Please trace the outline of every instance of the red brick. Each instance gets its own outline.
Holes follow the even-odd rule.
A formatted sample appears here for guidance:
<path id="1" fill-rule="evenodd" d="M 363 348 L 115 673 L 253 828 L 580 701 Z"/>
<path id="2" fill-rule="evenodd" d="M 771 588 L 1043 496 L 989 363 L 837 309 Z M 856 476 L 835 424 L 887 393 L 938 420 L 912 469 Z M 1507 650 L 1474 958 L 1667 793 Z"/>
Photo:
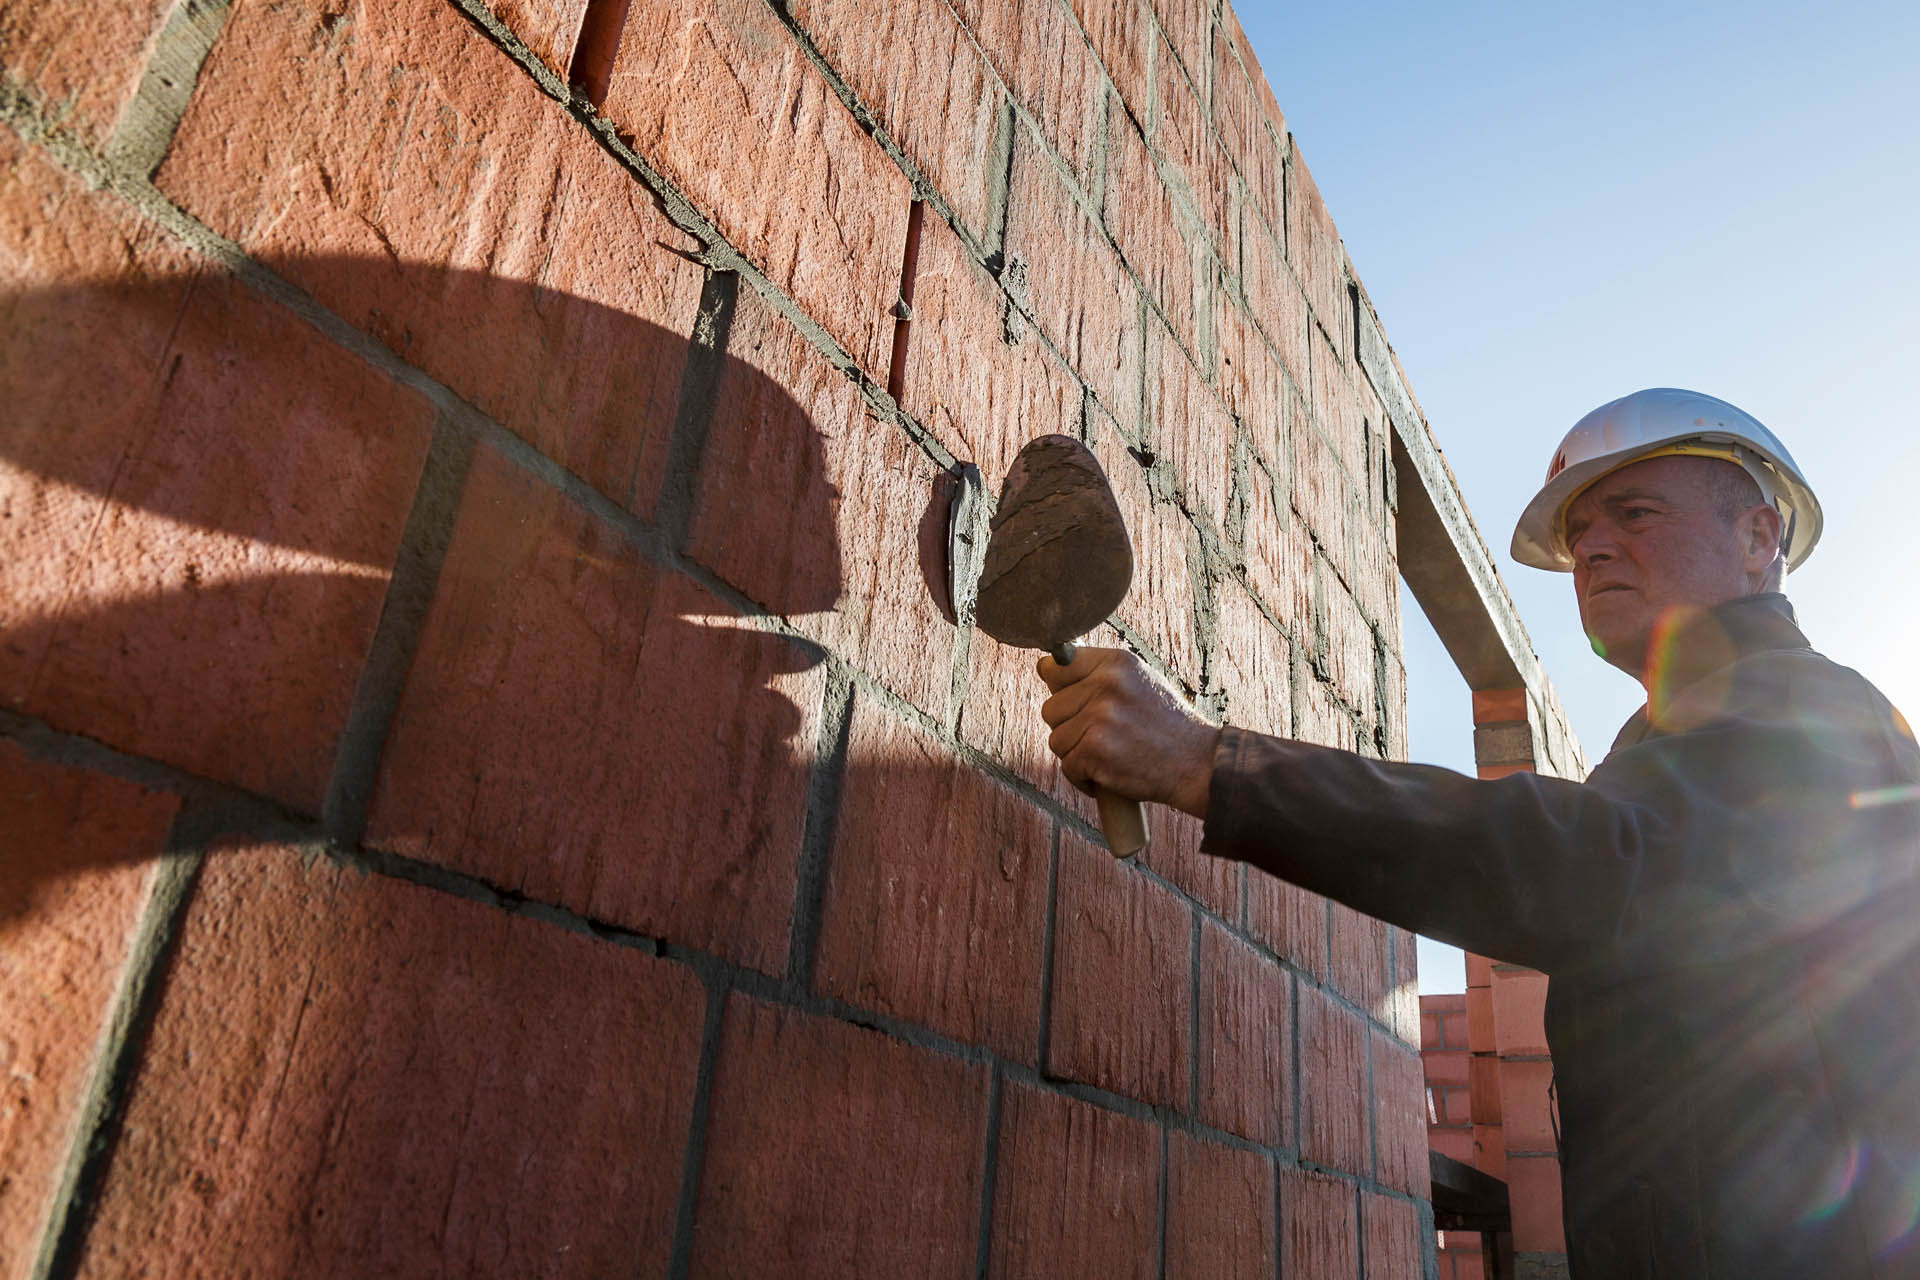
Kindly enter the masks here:
<path id="1" fill-rule="evenodd" d="M 1231 417 L 1183 351 L 1157 322 L 1150 322 L 1147 331 L 1146 421 L 1143 436 L 1148 451 L 1171 462 L 1177 481 L 1196 514 L 1204 514 L 1216 530 L 1222 530 L 1230 496 L 1234 425 Z"/>
<path id="2" fill-rule="evenodd" d="M 1325 336 L 1342 358 L 1350 357 L 1351 340 L 1343 248 L 1337 230 L 1297 146 L 1292 151 L 1286 182 L 1287 210 L 1287 257 L 1307 296 L 1311 313 Z"/>
<path id="3" fill-rule="evenodd" d="M 1294 736 L 1299 739 L 1352 751 L 1359 750 L 1359 733 L 1353 718 L 1338 700 L 1330 686 L 1315 678 L 1296 678 Z"/>
<path id="4" fill-rule="evenodd" d="M 1307 386 L 1310 324 L 1306 296 L 1275 234 L 1266 228 L 1243 223 L 1239 271 L 1249 313 L 1274 348 L 1295 388 Z"/>
<path id="5" fill-rule="evenodd" d="M 1355 389 L 1345 357 L 1318 336 L 1308 343 L 1308 385 L 1315 424 L 1334 448 L 1338 461 L 1360 495 L 1356 509 L 1370 518 L 1373 510 L 1366 497 L 1370 486 L 1369 456 L 1360 398 Z"/>
<path id="6" fill-rule="evenodd" d="M 1491 993 L 1492 1044 L 1497 1045 L 1501 1054 L 1545 1054 L 1549 1052 L 1544 1027 L 1544 1013 L 1548 984 L 1546 976 L 1535 971 L 1515 968 L 1494 969 Z"/>
<path id="7" fill-rule="evenodd" d="M 1229 724 L 1263 734 L 1284 736 L 1290 734 L 1290 648 L 1286 637 L 1273 628 L 1256 606 L 1254 598 L 1236 579 L 1224 578 L 1216 586 L 1218 605 L 1218 674 L 1227 698 L 1226 719 Z"/>
<path id="8" fill-rule="evenodd" d="M 0 1274 L 25 1275 L 31 1270 L 78 1128 L 89 1083 L 102 1066 L 96 1057 L 166 835 L 179 801 L 117 779 L 33 759 L 11 742 L 0 741 L 0 847 L 6 850 L 7 873 L 0 890 L 0 1035 L 0 1182 Z"/>
<path id="9" fill-rule="evenodd" d="M 1271 1277 L 1274 1273 L 1274 1168 L 1264 1156 L 1175 1133 L 1169 1133 L 1166 1274 L 1167 1280 L 1230 1280 L 1235 1277 Z"/>
<path id="10" fill-rule="evenodd" d="M 1272 479 L 1257 467 L 1251 471 L 1244 529 L 1245 557 L 1251 590 L 1291 635 L 1300 640 L 1310 640 L 1314 553 L 1311 535 L 1304 522 L 1277 491 Z"/>
<path id="11" fill-rule="evenodd" d="M 1472 1125 L 1472 1133 L 1474 1157 L 1472 1161 L 1474 1167 L 1491 1176 L 1505 1180 L 1507 1176 L 1507 1158 L 1502 1137 L 1502 1128 L 1498 1123 L 1484 1124 L 1477 1121 Z"/>
<path id="12" fill-rule="evenodd" d="M 1201 351 L 1197 322 L 1202 286 L 1199 263 L 1204 259 L 1190 241 L 1178 210 L 1133 119 L 1115 107 L 1109 107 L 1107 163 L 1103 217 L 1126 263 L 1142 282 L 1184 350 L 1192 354 Z M 1149 369 L 1158 357 L 1148 352 Z"/>
<path id="13" fill-rule="evenodd" d="M 1271 1148 L 1292 1145 L 1292 1049 L 1289 974 L 1209 921 L 1202 929 L 1201 958 L 1198 1119 Z"/>
<path id="14" fill-rule="evenodd" d="M 1207 58 L 1215 14 L 1221 6 L 1218 0 L 1152 0 L 1159 27 L 1190 74 L 1204 102 L 1208 92 L 1209 62 Z M 1166 50 L 1162 47 L 1156 60 L 1156 66 L 1165 58 Z"/>
<path id="15" fill-rule="evenodd" d="M 1504 1177 L 1508 1184 L 1513 1226 L 1513 1243 L 1516 1251 L 1563 1253 L 1565 1249 L 1562 1212 L 1562 1188 L 1558 1160 L 1550 1155 L 1507 1157 Z"/>
<path id="16" fill-rule="evenodd" d="M 589 0 L 484 0 L 489 10 L 527 46 L 529 50 L 562 79 L 566 79 Z"/>
<path id="17" fill-rule="evenodd" d="M 1050 1036 L 1045 1064 L 1048 1075 L 1080 1081 L 1155 1104 L 1189 1108 L 1193 963 L 1190 908 L 1143 876 L 1082 839 L 1062 832 L 1057 877 Z"/>
<path id="18" fill-rule="evenodd" d="M 1299 1023 L 1300 1118 L 1299 1137 L 1302 1158 L 1331 1168 L 1362 1174 L 1370 1172 L 1368 1128 L 1367 1028 L 1358 1017 L 1317 989 L 1303 985 L 1298 989 L 1296 1013 Z"/>
<path id="19" fill-rule="evenodd" d="M 630 8 L 612 74 L 604 112 L 651 164 L 714 221 L 715 226 L 828 331 L 871 376 L 884 381 L 888 370 L 911 190 L 908 180 L 858 124 L 768 6 L 758 0 L 637 0 Z"/>
<path id="20" fill-rule="evenodd" d="M 1492 961 L 1486 957 L 1470 952 L 1464 952 L 1466 982 L 1468 987 L 1490 987 L 1492 983 Z M 1491 1049 L 1490 1041 L 1485 1047 Z"/>
<path id="21" fill-rule="evenodd" d="M 1395 1036 L 1410 1047 L 1419 1048 L 1420 1020 L 1420 1003 L 1416 938 L 1414 934 L 1397 926 L 1389 926 L 1393 957 L 1392 984 L 1387 997 L 1387 1013 L 1383 1020 Z"/>
<path id="22" fill-rule="evenodd" d="M 1038 811 L 863 697 L 856 699 L 825 899 L 815 988 L 855 1005 L 906 1019 L 1030 1065 L 1037 1064 L 1042 967 L 1051 825 Z"/>
<path id="23" fill-rule="evenodd" d="M 1291 396 L 1279 361 L 1248 313 L 1230 289 L 1215 288 L 1213 298 L 1213 328 L 1218 355 L 1216 382 L 1227 409 L 1242 421 L 1259 456 L 1272 468 L 1285 469 L 1289 449 Z"/>
<path id="24" fill-rule="evenodd" d="M 1374 634 L 1347 587 L 1330 565 L 1323 562 L 1316 576 L 1314 597 L 1321 663 L 1330 676 L 1334 692 L 1346 706 L 1372 717 L 1376 692 Z"/>
<path id="25" fill-rule="evenodd" d="M 1387 717 L 1387 742 L 1386 757 L 1391 760 L 1407 760 L 1410 755 L 1407 672 L 1398 652 L 1389 651 L 1384 667 L 1384 678 L 1379 695 Z M 1402 635 L 1397 610 L 1391 631 L 1383 624 L 1383 632 L 1391 638 Z"/>
<path id="26" fill-rule="evenodd" d="M 987 1117 L 986 1069 L 921 1050 L 881 1034 L 736 995 L 730 995 L 716 1063 L 689 1274 L 695 1277 L 761 1275 L 805 1277 L 904 1275 L 959 1278 L 973 1276 Z"/>
<path id="27" fill-rule="evenodd" d="M 1232 162 L 1245 181 L 1255 209 L 1267 229 L 1284 228 L 1283 150 L 1267 122 L 1258 91 L 1237 58 L 1228 32 L 1223 28 L 1214 34 L 1211 98 L 1213 120 Z M 1225 19 L 1237 28 L 1237 20 L 1230 16 Z"/>
<path id="28" fill-rule="evenodd" d="M 1139 415 L 1141 362 L 1138 291 L 1099 227 L 1079 203 L 1032 134 L 1021 129 L 1014 140 L 1006 230 L 1007 278 L 1023 294 L 1043 334 L 1063 355 L 1118 422 L 1133 424 Z"/>
<path id="29" fill-rule="evenodd" d="M 1159 1274 L 1156 1245 L 1161 1195 L 1161 1134 L 1154 1126 L 1074 1099 L 1009 1082 L 1003 1095 L 988 1275 L 998 1280 L 1042 1276 L 1131 1276 L 1146 1280 Z"/>
<path id="30" fill-rule="evenodd" d="M 1362 1228 L 1365 1240 L 1365 1280 L 1420 1280 L 1423 1275 L 1423 1247 L 1417 1210 L 1411 1201 L 1365 1191 L 1362 1195 Z"/>
<path id="31" fill-rule="evenodd" d="M 317 812 L 430 436 L 431 408 L 225 276 L 179 274 L 181 259 L 132 232 L 104 195 L 86 195 L 30 157 L 7 186 L 0 249 L 17 290 L 7 304 L 9 338 L 0 368 L 11 406 L 0 446 L 0 701 L 68 730 Z"/>
<path id="32" fill-rule="evenodd" d="M 1377 1163 L 1376 1177 L 1381 1185 L 1423 1198 L 1430 1194 L 1427 1144 L 1426 1082 L 1419 1054 L 1391 1037 L 1375 1032 L 1372 1044 L 1373 1092 L 1373 1132 Z"/>
<path id="33" fill-rule="evenodd" d="M 1387 925 L 1337 902 L 1331 906 L 1330 933 L 1332 964 L 1329 984 L 1353 1003 L 1377 1018 L 1384 1019 L 1390 982 L 1388 966 Z"/>
<path id="34" fill-rule="evenodd" d="M 983 471 L 987 487 L 996 493 L 1017 449 L 1034 436 L 1054 432 L 1074 433 L 1081 417 L 1081 386 L 1023 322 L 1010 327 L 1005 321 L 1006 295 L 968 253 L 958 236 L 936 217 L 923 222 L 900 406 L 928 429 L 958 458 L 974 461 Z M 1020 340 L 1007 343 L 1010 328 Z"/>
<path id="35" fill-rule="evenodd" d="M 1134 574 L 1131 589 L 1114 616 L 1141 637 L 1148 649 L 1167 663 L 1191 691 L 1200 688 L 1200 657 L 1196 637 L 1191 557 L 1195 554 L 1197 534 L 1179 505 L 1153 498 L 1145 474 L 1115 429 L 1103 420 L 1096 420 L 1090 445 L 1109 480 L 1133 544 Z"/>
<path id="36" fill-rule="evenodd" d="M 822 681 L 804 645 L 727 621 L 727 608 L 680 577 L 662 578 L 612 529 L 485 448 L 477 455 L 436 595 L 388 744 L 367 838 L 376 845 L 475 875 L 505 889 L 776 973 L 783 971 Z M 714 795 L 751 795 L 751 805 L 713 803 Z"/>
<path id="37" fill-rule="evenodd" d="M 1319 433 L 1305 428 L 1304 417 L 1295 421 L 1302 427 L 1293 433 L 1291 501 L 1293 507 L 1325 553 L 1336 560 L 1336 568 L 1347 561 L 1348 527 L 1352 505 L 1351 487 L 1337 463 L 1331 447 Z"/>
<path id="38" fill-rule="evenodd" d="M 1470 1106 L 1473 1119 L 1477 1124 L 1500 1125 L 1502 1120 L 1502 1101 L 1499 1086 L 1498 1059 L 1490 1053 L 1474 1052 L 1469 1059 Z"/>
<path id="39" fill-rule="evenodd" d="M 957 731 L 961 741 L 1001 763 L 1090 823 L 1098 822 L 1095 802 L 1068 783 L 1047 743 L 1049 731 L 1039 711 L 1049 691 L 1036 672 L 1037 651 L 1004 647 L 977 630 L 970 639 L 968 692 L 959 712 Z M 1086 643 L 1107 647 L 1120 647 L 1119 635 L 1104 625 L 1086 639 Z"/>
<path id="40" fill-rule="evenodd" d="M 1218 916 L 1236 923 L 1240 917 L 1241 862 L 1200 853 L 1203 828 L 1201 821 L 1163 805 L 1147 805 L 1146 812 L 1149 843 L 1143 856 L 1147 865 Z"/>
<path id="41" fill-rule="evenodd" d="M 1143 0 L 1069 0 L 1092 47 L 1116 87 L 1128 110 L 1141 121 L 1148 118 L 1149 95 L 1148 58 L 1153 25 Z"/>
<path id="42" fill-rule="evenodd" d="M 80 1269 L 83 1275 L 157 1274 L 355 1276 L 437 1272 L 590 1276 L 666 1268 L 706 1000 L 691 972 L 663 960 L 384 877 L 366 877 L 279 847 L 229 847 L 211 853 L 186 917 Z"/>
<path id="43" fill-rule="evenodd" d="M 652 197 L 451 6 L 424 0 L 358 7 L 345 16 L 317 0 L 279 5 L 240 0 L 216 44 L 157 182 L 173 200 L 338 313 L 615 499 L 651 511 L 703 273 L 673 250 L 695 246 L 654 208 Z"/>
<path id="44" fill-rule="evenodd" d="M 1506 1145 L 1513 1152 L 1553 1153 L 1557 1150 L 1551 1092 L 1554 1076 L 1553 1063 L 1545 1060 L 1517 1060 L 1501 1059 L 1497 1071 L 1501 1095 L 1501 1115 Z"/>
<path id="45" fill-rule="evenodd" d="M 1466 993 L 1469 1035 L 1469 1041 L 1475 1052 L 1492 1052 L 1497 1043 L 1494 1031 L 1491 987 L 1476 987 L 1470 984 Z"/>
<path id="46" fill-rule="evenodd" d="M 1348 1184 L 1324 1175 L 1283 1169 L 1279 1170 L 1282 1250 L 1280 1274 L 1287 1277 L 1309 1277 L 1313 1280 L 1351 1280 L 1359 1275 L 1355 1190 Z"/>
<path id="47" fill-rule="evenodd" d="M 1525 688 L 1491 690 L 1473 690 L 1471 696 L 1472 719 L 1475 726 L 1503 723 L 1524 723 L 1529 721 L 1528 695 Z"/>
<path id="48" fill-rule="evenodd" d="M 1204 103 L 1205 81 L 1211 66 L 1209 57 L 1196 64 L 1189 60 L 1184 71 L 1167 53 L 1167 45 L 1160 44 L 1155 63 L 1156 93 L 1152 126 L 1148 136 L 1155 151 L 1168 162 L 1186 188 L 1185 195 L 1203 226 L 1217 257 L 1225 258 L 1231 245 L 1234 211 L 1233 170 L 1229 158 L 1213 134 Z"/>
<path id="49" fill-rule="evenodd" d="M 1259 105 L 1268 123 L 1281 140 L 1288 136 L 1288 128 L 1269 82 L 1261 69 L 1253 49 L 1231 4 L 1222 4 L 1220 13 L 1221 27 L 1232 50 L 1241 63 L 1257 92 Z M 1216 85 L 1214 101 L 1218 102 L 1219 91 Z"/>
<path id="50" fill-rule="evenodd" d="M 1104 84 L 1097 61 L 1063 0 L 1013 6 L 985 0 L 954 0 L 954 6 L 1015 99 L 1030 115 L 1085 188 L 1092 184 Z"/>
<path id="51" fill-rule="evenodd" d="M 37 98 L 42 110 L 91 143 L 107 140 L 120 113 L 137 90 L 148 55 L 148 45 L 172 5 L 164 0 L 138 0 L 134 3 L 106 6 L 60 0 L 55 3 L 10 7 L 0 25 L 0 64 L 12 80 Z"/>
<path id="52" fill-rule="evenodd" d="M 934 717 L 943 718 L 950 691 L 954 629 L 941 612 L 946 553 L 944 520 L 927 521 L 942 473 L 899 427 L 875 417 L 849 381 L 750 290 L 742 292 L 718 386 L 689 546 L 693 556 L 769 611 L 781 615 Z"/>
<path id="53" fill-rule="evenodd" d="M 1327 972 L 1327 948 L 1326 899 L 1250 867 L 1246 882 L 1248 935 L 1318 980 L 1324 980 Z"/>
<path id="54" fill-rule="evenodd" d="M 986 236 L 992 216 L 990 184 L 1001 175 L 990 172 L 1001 96 L 985 62 L 944 0 L 795 0 L 786 7 L 791 19 L 805 30 L 827 62 L 945 199 L 966 227 L 976 236 Z"/>

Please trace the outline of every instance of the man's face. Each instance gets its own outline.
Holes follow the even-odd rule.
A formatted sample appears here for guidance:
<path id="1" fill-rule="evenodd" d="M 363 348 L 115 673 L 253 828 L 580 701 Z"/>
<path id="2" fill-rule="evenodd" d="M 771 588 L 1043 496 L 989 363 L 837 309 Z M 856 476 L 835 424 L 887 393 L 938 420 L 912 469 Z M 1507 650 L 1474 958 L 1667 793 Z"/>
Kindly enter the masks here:
<path id="1" fill-rule="evenodd" d="M 1709 608 L 1752 592 L 1757 587 L 1756 566 L 1763 570 L 1773 557 L 1770 548 L 1762 555 L 1770 507 L 1753 508 L 1730 522 L 1720 514 L 1715 470 L 1734 464 L 1711 459 L 1667 455 L 1630 464 L 1589 487 L 1569 506 L 1565 520 L 1567 544 L 1575 559 L 1574 580 L 1583 627 L 1603 659 L 1640 678 L 1655 625 L 1664 614 L 1677 607 Z"/>

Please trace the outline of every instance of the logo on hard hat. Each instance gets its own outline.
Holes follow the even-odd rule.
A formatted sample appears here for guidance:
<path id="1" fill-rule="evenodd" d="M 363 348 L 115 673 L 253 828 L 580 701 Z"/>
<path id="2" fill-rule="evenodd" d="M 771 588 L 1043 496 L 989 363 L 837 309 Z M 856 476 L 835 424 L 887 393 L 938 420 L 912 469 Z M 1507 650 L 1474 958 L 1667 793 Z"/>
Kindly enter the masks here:
<path id="1" fill-rule="evenodd" d="M 1550 464 L 1546 477 L 1547 482 L 1552 481 L 1567 465 L 1566 453 L 1563 446 L 1554 456 Z"/>

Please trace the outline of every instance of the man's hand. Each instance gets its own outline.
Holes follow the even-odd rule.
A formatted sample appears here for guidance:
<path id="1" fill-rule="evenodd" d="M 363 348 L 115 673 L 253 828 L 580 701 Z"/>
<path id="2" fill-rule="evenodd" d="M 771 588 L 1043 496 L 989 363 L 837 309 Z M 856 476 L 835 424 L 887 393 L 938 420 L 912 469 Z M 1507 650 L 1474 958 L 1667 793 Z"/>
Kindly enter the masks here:
<path id="1" fill-rule="evenodd" d="M 1083 791 L 1092 786 L 1132 799 L 1165 803 L 1200 818 L 1205 815 L 1218 729 L 1191 716 L 1146 671 L 1135 656 L 1121 649 L 1079 648 L 1072 663 L 1064 667 L 1042 655 L 1036 669 L 1053 693 L 1040 710 L 1052 732 L 1048 741 L 1069 780 Z"/>

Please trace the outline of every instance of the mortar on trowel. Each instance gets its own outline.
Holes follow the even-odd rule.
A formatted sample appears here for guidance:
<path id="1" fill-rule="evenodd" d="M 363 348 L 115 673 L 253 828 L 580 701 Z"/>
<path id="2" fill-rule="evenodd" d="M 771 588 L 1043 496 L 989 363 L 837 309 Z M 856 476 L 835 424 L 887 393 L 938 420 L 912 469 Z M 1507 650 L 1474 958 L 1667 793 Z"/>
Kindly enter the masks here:
<path id="1" fill-rule="evenodd" d="M 990 534 L 977 591 L 974 620 L 978 627 L 1003 644 L 1046 651 L 1062 666 L 1072 663 L 1076 640 L 1108 618 L 1124 599 L 1132 581 L 1133 559 L 1127 529 L 1104 472 L 1086 445 L 1071 437 L 1057 434 L 1038 437 L 1024 446 L 1009 467 L 989 529 Z M 1100 821 L 1110 852 L 1125 858 L 1145 848 L 1147 841 L 1143 810 L 1138 802 L 1095 789 Z"/>

